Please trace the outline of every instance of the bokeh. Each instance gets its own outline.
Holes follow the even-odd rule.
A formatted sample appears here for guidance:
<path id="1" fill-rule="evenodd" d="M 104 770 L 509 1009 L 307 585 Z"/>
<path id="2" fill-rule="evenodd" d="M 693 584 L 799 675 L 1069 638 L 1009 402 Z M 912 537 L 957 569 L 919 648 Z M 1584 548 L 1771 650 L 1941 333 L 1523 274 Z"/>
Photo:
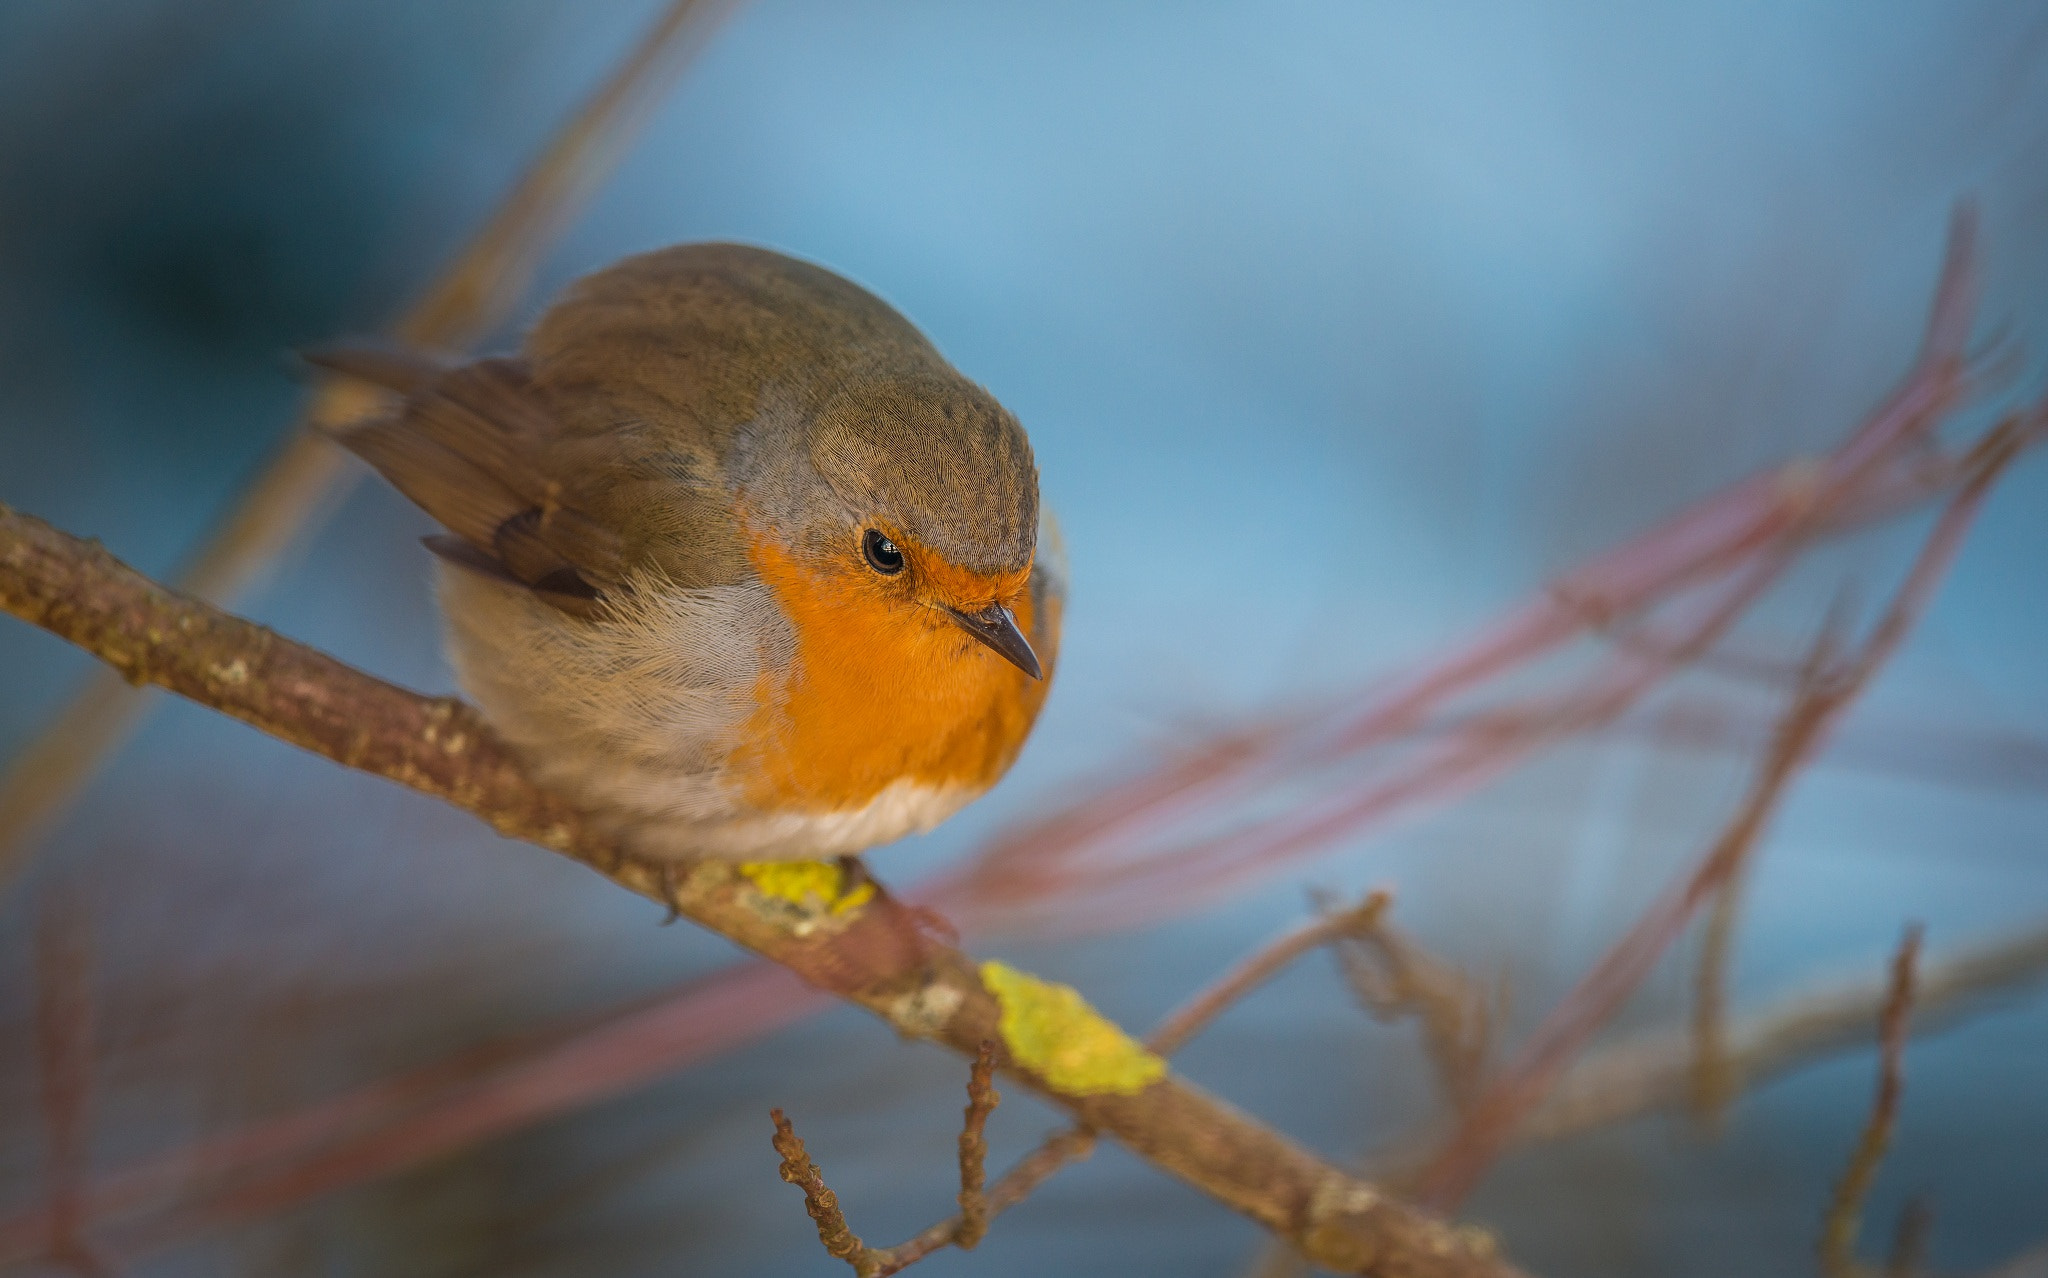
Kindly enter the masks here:
<path id="1" fill-rule="evenodd" d="M 826 264 L 888 297 L 1027 424 L 1076 581 L 1056 688 L 1031 747 L 1002 787 L 943 829 L 872 855 L 881 877 L 906 883 L 1199 732 L 1411 669 L 1585 557 L 1751 471 L 1828 447 L 1884 396 L 1913 358 L 1955 202 L 1982 210 L 1983 337 L 2010 336 L 2009 395 L 2039 394 L 2048 348 L 2048 17 L 2033 3 L 1248 3 L 975 5 L 747 0 L 692 65 L 545 264 L 523 319 L 566 281 L 631 251 L 702 238 L 758 242 Z M 0 8 L 0 500 L 104 543 L 147 573 L 175 572 L 274 450 L 308 389 L 293 348 L 386 327 L 658 12 L 653 4 L 13 0 Z M 166 698 L 0 898 L 0 1213 L 34 1203 L 44 1174 L 34 1039 L 37 930 L 64 919 L 92 956 L 95 1168 L 108 1169 L 461 1052 L 513 1049 L 732 964 L 735 951 L 548 853 L 499 840 L 463 815 Z M 948 1209 L 962 1067 L 843 1008 L 710 1060 L 406 1169 L 152 1248 L 124 1274 L 499 1275 L 834 1272 L 768 1150 L 768 1107 L 791 1111 L 864 1235 L 903 1237 Z M 2042 923 L 2048 891 L 2048 460 L 2026 457 L 2002 484 L 1921 628 L 1800 785 L 1750 878 L 1733 973 L 1738 1007 L 1835 977 L 1876 977 L 1905 921 L 1925 923 L 1931 950 Z M 1512 993 L 1503 1033 L 1523 1033 L 1727 816 L 1752 762 L 1742 751 L 1658 747 L 1626 723 L 1164 922 L 1076 939 L 1003 938 L 991 947 L 1143 1026 L 1305 908 L 1304 888 L 1391 887 L 1404 928 Z M 1822 1212 L 1870 1102 L 1872 1052 L 1834 1054 L 1745 1094 L 1717 1129 L 1654 1115 L 1512 1155 L 1465 1208 L 1533 1272 L 1560 1275 L 1810 1274 Z M 1983 1272 L 2048 1235 L 2048 1004 L 2022 990 L 1911 1046 L 1902 1127 L 1867 1208 L 1872 1255 L 1909 1199 L 1929 1208 L 1935 1271 Z M 1398 1143 L 1436 1103 L 1414 1032 L 1361 1015 L 1329 962 L 1307 961 L 1229 1015 L 1177 1062 L 1193 1079 L 1334 1158 Z M 419 514 L 380 484 L 362 483 L 241 605 L 264 623 L 409 687 L 446 691 Z M 1108 1146 L 997 1225 L 979 1250 L 926 1262 L 939 1274 L 1242 1274 L 1261 1246 L 1256 1227 Z M 1908 518 L 1827 546 L 1764 606 L 1745 642 L 1796 659 L 1835 602 L 1881 597 L 1926 526 Z M 28 742 L 92 668 L 83 654 L 13 621 L 0 623 L 0 756 Z M 1681 1022 L 1698 945 L 1688 941 L 1628 1006 L 1623 1028 Z M 999 1166 L 1054 1126 L 1054 1113 L 1018 1096 L 991 1126 Z"/>

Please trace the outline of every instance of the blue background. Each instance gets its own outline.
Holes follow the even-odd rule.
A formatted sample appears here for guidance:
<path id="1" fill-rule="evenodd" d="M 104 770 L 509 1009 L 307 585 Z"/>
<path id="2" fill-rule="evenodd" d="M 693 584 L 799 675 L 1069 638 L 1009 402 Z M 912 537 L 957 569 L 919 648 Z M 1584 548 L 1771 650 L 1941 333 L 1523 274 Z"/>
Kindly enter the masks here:
<path id="1" fill-rule="evenodd" d="M 1984 212 L 1985 323 L 2048 350 L 2048 18 L 2032 3 L 861 4 L 755 0 L 720 33 L 547 264 L 535 298 L 624 253 L 686 239 L 743 238 L 821 261 L 889 297 L 1024 419 L 1067 534 L 1076 581 L 1057 689 L 1024 761 L 996 793 L 941 831 L 875 856 L 884 877 L 905 879 L 1198 727 L 1412 666 L 1583 557 L 1753 469 L 1827 446 L 1881 398 L 1913 353 L 1952 203 L 1973 194 Z M 173 570 L 272 449 L 303 394 L 283 351 L 389 322 L 655 12 L 649 3 L 11 3 L 0 5 L 0 495 L 159 574 Z M 90 900 L 102 990 L 96 1162 L 105 1167 L 477 1042 L 612 1005 L 730 961 L 729 950 L 545 854 L 500 844 L 458 814 L 283 748 L 191 707 L 164 703 L 0 911 L 0 1207 L 37 1191 L 29 936 L 39 899 L 61 886 Z M 871 1241 L 909 1234 L 948 1207 L 959 1069 L 850 1012 L 838 1012 L 657 1086 L 136 1267 L 138 1274 L 832 1273 L 767 1150 L 765 1108 L 789 1107 Z M 1757 1000 L 1821 976 L 1874 974 L 1907 918 L 1925 920 L 1935 952 L 2047 911 L 2048 461 L 2029 457 L 2000 489 L 1931 616 L 1850 725 L 1911 767 L 1841 750 L 1812 772 L 1767 844 L 1741 934 L 1737 996 Z M 1133 934 L 1003 951 L 1142 1025 L 1301 909 L 1303 884 L 1395 886 L 1399 917 L 1445 955 L 1512 979 L 1524 1029 L 1727 813 L 1745 778 L 1738 757 L 1653 754 L 1620 735 L 1558 751 L 1455 807 L 1422 813 L 1206 912 Z M 1746 1097 L 1718 1141 L 1653 1118 L 1512 1158 L 1470 1204 L 1531 1270 L 1554 1274 L 1807 1274 L 1821 1211 L 1868 1103 L 1871 1055 L 1840 1056 Z M 2048 1208 L 2048 1014 L 2028 998 L 1912 1049 L 1904 1126 L 1872 1200 L 1864 1253 L 1877 1256 L 1906 1197 L 1932 1203 L 1934 1262 L 1967 1271 L 2039 1241 Z M 1428 1112 L 1412 1031 L 1369 1023 L 1315 961 L 1234 1012 L 1180 1062 L 1192 1077 L 1334 1157 L 1392 1141 Z M 1109 1148 L 930 1273 L 1238 1274 L 1259 1245 L 1254 1227 Z M 245 607 L 281 630 L 413 687 L 445 689 L 415 512 L 368 484 Z M 1826 550 L 1763 610 L 1750 639 L 1793 654 L 1846 580 L 1876 598 L 1925 526 L 1907 522 Z M 53 638 L 0 624 L 0 750 L 26 740 L 89 668 Z M 1943 764 L 1937 729 L 2010 735 L 2013 765 L 1994 777 Z M 1665 967 L 1624 1017 L 1643 1026 L 1683 1016 L 1688 964 Z M 1021 1099 L 995 1119 L 998 1159 L 1028 1147 L 1052 1117 Z"/>

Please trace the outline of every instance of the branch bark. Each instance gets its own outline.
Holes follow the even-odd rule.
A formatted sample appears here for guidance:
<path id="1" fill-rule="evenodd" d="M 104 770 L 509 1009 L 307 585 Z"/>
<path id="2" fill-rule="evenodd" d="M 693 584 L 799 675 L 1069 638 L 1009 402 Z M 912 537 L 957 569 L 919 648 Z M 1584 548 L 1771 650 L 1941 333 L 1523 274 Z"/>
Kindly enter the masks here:
<path id="1" fill-rule="evenodd" d="M 1001 1043 L 1000 1008 L 970 956 L 930 939 L 913 912 L 882 892 L 857 908 L 796 904 L 759 886 L 737 865 L 714 861 L 661 866 L 633 859 L 559 800 L 535 786 L 475 711 L 454 699 L 422 696 L 386 683 L 259 626 L 168 590 L 128 568 L 98 546 L 0 505 L 0 607 L 94 653 L 132 683 L 158 685 L 347 766 L 386 777 L 470 811 L 504 835 L 567 855 L 881 1017 L 905 1037 L 932 1040 L 972 1059 L 986 1040 Z M 1132 1094 L 1084 1093 L 1057 1085 L 1003 1051 L 1003 1071 L 1065 1110 L 1082 1126 L 1114 1136 L 1144 1158 L 1288 1239 L 1318 1264 L 1337 1271 L 1397 1278 L 1507 1278 L 1517 1272 L 1482 1231 L 1456 1227 L 1389 1196 L 1169 1073 Z"/>

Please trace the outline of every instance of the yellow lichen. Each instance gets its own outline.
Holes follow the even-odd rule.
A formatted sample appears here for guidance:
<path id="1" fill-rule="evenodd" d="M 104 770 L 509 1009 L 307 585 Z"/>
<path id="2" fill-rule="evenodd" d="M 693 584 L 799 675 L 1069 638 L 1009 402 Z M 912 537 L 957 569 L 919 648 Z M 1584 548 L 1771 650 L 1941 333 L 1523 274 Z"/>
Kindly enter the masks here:
<path id="1" fill-rule="evenodd" d="M 822 908 L 833 914 L 845 914 L 858 908 L 873 898 L 876 889 L 871 882 L 862 881 L 848 889 L 844 868 L 837 862 L 819 861 L 778 861 L 740 864 L 737 870 L 763 894 L 805 909 Z"/>
<path id="2" fill-rule="evenodd" d="M 1001 963 L 989 960 L 980 967 L 981 980 L 1000 1004 L 1000 1032 L 1013 1057 L 1056 1090 L 1070 1095 L 1135 1094 L 1166 1075 L 1166 1063 L 1093 1009 L 1072 987 L 1045 981 Z"/>

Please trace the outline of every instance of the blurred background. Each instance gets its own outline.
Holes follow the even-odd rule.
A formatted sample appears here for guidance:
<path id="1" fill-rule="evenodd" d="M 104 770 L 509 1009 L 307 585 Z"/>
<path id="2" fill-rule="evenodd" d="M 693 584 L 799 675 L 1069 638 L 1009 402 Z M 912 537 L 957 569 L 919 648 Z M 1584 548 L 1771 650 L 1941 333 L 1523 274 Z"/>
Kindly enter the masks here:
<path id="1" fill-rule="evenodd" d="M 1023 762 L 994 794 L 936 833 L 874 854 L 880 876 L 904 883 L 1202 729 L 1411 668 L 1578 561 L 1747 472 L 1829 446 L 1881 399 L 1912 359 L 1954 201 L 1974 195 L 1983 212 L 1985 319 L 2029 352 L 2017 384 L 2037 394 L 2048 345 L 2048 17 L 2036 3 L 1255 3 L 963 5 L 749 0 L 716 33 L 546 262 L 521 321 L 565 281 L 628 252 L 709 237 L 758 242 L 830 265 L 892 300 L 1027 424 L 1075 576 L 1056 688 Z M 306 394 L 291 348 L 387 327 L 660 11 L 652 2 L 10 1 L 0 5 L 0 497 L 164 576 L 186 560 L 276 448 Z M 90 1167 L 101 1173 L 460 1054 L 556 1034 L 734 963 L 735 951 L 552 855 L 499 840 L 461 814 L 166 699 L 0 899 L 0 1214 L 35 1205 L 48 1180 L 35 1033 L 38 920 L 65 918 L 93 1005 Z M 789 1109 L 864 1237 L 893 1242 L 950 1210 L 962 1067 L 837 1008 L 731 1052 L 334 1191 L 108 1245 L 123 1274 L 458 1275 L 837 1273 L 776 1167 L 765 1110 Z M 1924 921 L 1932 950 L 2043 923 L 2048 892 L 2048 459 L 2027 457 L 2004 482 L 1922 628 L 1798 789 L 1753 872 L 1732 977 L 1738 1007 L 1835 977 L 1875 979 L 1906 920 Z M 1020 935 L 982 947 L 1079 988 L 1124 1024 L 1144 1026 L 1304 908 L 1305 886 L 1394 888 L 1398 919 L 1436 952 L 1512 989 L 1507 1033 L 1527 1029 L 1725 818 L 1748 774 L 1741 752 L 1657 749 L 1617 728 L 1167 922 L 1055 944 Z M 1510 1156 L 1467 1206 L 1534 1273 L 1810 1274 L 1821 1215 L 1869 1104 L 1873 1054 L 1836 1054 L 1749 1092 L 1718 1131 L 1652 1116 Z M 1904 1202 L 1931 1209 L 1928 1261 L 1941 1272 L 1982 1272 L 2048 1237 L 2048 1003 L 2024 990 L 1910 1049 L 1903 1125 L 1870 1201 L 1865 1253 L 1880 1254 Z M 1177 1062 L 1192 1078 L 1334 1158 L 1399 1142 L 1436 1104 L 1412 1026 L 1376 1025 L 1316 958 L 1231 1013 Z M 1107 1145 L 929 1274 L 1241 1274 L 1261 1246 L 1256 1227 Z M 241 606 L 261 621 L 399 683 L 446 691 L 418 513 L 381 485 L 363 484 Z M 1926 521 L 1832 544 L 1765 606 L 1751 642 L 1795 657 L 1844 586 L 1880 597 Z M 0 622 L 0 758 L 27 743 L 92 669 L 88 658 L 26 625 Z M 1680 1022 L 1697 945 L 1688 941 L 1626 1010 L 1625 1028 Z M 991 1129 L 1001 1167 L 1057 1121 L 1014 1090 Z"/>

